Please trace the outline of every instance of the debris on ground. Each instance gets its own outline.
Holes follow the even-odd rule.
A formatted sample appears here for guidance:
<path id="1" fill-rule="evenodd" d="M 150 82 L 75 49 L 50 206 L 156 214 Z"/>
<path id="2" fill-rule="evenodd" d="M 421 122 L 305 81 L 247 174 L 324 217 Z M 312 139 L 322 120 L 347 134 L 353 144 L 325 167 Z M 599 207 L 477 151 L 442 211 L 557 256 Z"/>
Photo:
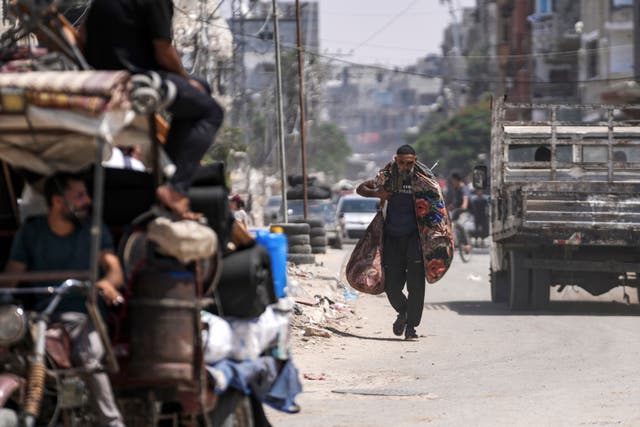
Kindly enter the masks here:
<path id="1" fill-rule="evenodd" d="M 357 292 L 350 287 L 348 283 L 342 281 L 338 274 L 321 265 L 297 265 L 289 264 L 288 269 L 287 294 L 295 301 L 291 325 L 295 334 L 301 336 L 327 338 L 333 335 L 325 328 L 340 326 L 345 321 L 354 316 L 353 303 L 358 297 Z"/>
<path id="2" fill-rule="evenodd" d="M 306 374 L 303 374 L 304 379 L 311 380 L 318 380 L 322 381 L 327 379 L 326 378 L 324 375 L 318 375 L 320 376 L 304 373 Z"/>

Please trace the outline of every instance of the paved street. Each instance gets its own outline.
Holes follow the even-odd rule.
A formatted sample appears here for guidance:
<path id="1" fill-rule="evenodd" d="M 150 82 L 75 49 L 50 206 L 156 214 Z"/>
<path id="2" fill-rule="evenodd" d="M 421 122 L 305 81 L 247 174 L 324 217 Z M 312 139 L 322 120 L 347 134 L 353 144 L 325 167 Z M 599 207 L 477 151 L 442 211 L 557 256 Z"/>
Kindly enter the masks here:
<path id="1" fill-rule="evenodd" d="M 417 330 L 422 336 L 418 342 L 405 342 L 392 335 L 391 325 L 395 317 L 384 296 L 361 295 L 355 304 L 355 320 L 312 347 L 297 340 L 293 355 L 301 373 L 321 380 L 303 379 L 304 392 L 298 399 L 303 411 L 295 416 L 268 412 L 274 426 L 579 426 L 640 426 L 640 388 L 637 383 L 640 374 L 639 306 L 624 304 L 621 289 L 596 299 L 590 298 L 569 287 L 561 294 L 553 293 L 551 306 L 544 312 L 509 313 L 505 306 L 491 304 L 489 297 L 488 270 L 489 256 L 476 253 L 469 264 L 457 260 L 443 281 L 427 288 L 423 322 Z M 352 247 L 348 245 L 342 254 L 335 250 L 326 256 L 326 263 L 341 263 Z"/>

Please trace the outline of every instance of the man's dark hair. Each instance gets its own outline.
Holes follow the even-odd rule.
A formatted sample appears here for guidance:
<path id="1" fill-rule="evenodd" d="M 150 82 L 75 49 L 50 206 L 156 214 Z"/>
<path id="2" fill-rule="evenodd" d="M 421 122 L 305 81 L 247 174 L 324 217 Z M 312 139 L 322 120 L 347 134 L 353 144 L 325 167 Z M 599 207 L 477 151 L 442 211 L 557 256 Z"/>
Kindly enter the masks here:
<path id="1" fill-rule="evenodd" d="M 397 155 L 416 155 L 416 153 L 414 149 L 410 145 L 406 144 L 399 147 L 396 152 Z"/>
<path id="2" fill-rule="evenodd" d="M 450 174 L 450 179 L 455 180 L 462 181 L 462 175 L 459 171 L 455 171 Z"/>
<path id="3" fill-rule="evenodd" d="M 46 179 L 44 186 L 44 194 L 48 207 L 50 208 L 52 204 L 52 198 L 54 195 L 58 195 L 62 196 L 65 190 L 68 190 L 70 181 L 85 181 L 81 175 L 77 174 L 63 172 L 59 172 Z"/>
<path id="4" fill-rule="evenodd" d="M 536 150 L 534 154 L 534 161 L 547 161 L 547 162 L 551 160 L 551 152 L 549 148 L 545 146 L 541 146 L 536 149 Z"/>

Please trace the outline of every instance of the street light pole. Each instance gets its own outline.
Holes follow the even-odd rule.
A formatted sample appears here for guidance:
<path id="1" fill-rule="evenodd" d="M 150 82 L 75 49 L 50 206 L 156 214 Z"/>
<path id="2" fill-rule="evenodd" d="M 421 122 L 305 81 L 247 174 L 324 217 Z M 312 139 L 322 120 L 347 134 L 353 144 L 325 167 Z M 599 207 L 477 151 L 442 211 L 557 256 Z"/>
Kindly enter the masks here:
<path id="1" fill-rule="evenodd" d="M 282 92 L 282 79 L 281 60 L 279 36 L 279 24 L 277 0 L 272 0 L 274 31 L 275 57 L 276 77 L 276 93 L 277 115 L 277 134 L 279 142 L 280 154 L 280 166 L 282 201 L 282 215 L 284 223 L 288 223 L 288 210 L 286 194 L 287 190 L 286 179 L 286 164 L 285 153 L 283 111 Z"/>
<path id="2" fill-rule="evenodd" d="M 301 14 L 300 1 L 296 0 L 296 13 L 297 35 L 297 50 L 298 66 L 299 88 L 300 127 L 301 147 L 303 186 L 303 209 L 304 219 L 306 220 L 308 216 L 307 167 L 306 145 L 305 128 L 305 114 L 304 91 L 303 53 L 302 46 Z"/>

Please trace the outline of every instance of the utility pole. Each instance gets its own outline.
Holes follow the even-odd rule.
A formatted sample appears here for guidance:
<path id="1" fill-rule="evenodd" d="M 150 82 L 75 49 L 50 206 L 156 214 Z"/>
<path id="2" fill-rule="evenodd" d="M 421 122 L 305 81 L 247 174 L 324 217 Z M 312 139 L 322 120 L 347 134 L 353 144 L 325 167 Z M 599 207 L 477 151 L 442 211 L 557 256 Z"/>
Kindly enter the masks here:
<path id="1" fill-rule="evenodd" d="M 231 6 L 232 10 L 233 26 L 233 30 L 240 34 L 233 39 L 237 41 L 233 51 L 234 72 L 232 93 L 233 101 L 232 113 L 230 119 L 232 125 L 238 127 L 240 123 L 240 118 L 244 116 L 242 112 L 244 108 L 246 79 L 245 63 L 244 62 L 246 40 L 244 24 L 245 16 L 242 9 L 243 0 L 232 0 Z"/>
<path id="2" fill-rule="evenodd" d="M 276 93 L 277 115 L 277 133 L 280 151 L 280 167 L 282 199 L 282 216 L 285 223 L 288 223 L 288 210 L 286 194 L 287 190 L 286 177 L 286 164 L 285 153 L 283 112 L 282 89 L 282 81 L 281 58 L 279 36 L 279 24 L 277 0 L 272 0 L 273 10 L 274 32 L 275 57 L 276 75 Z"/>
<path id="3" fill-rule="evenodd" d="M 301 22 L 301 12 L 300 1 L 296 0 L 297 47 L 297 51 L 299 84 L 299 97 L 300 119 L 301 154 L 302 158 L 303 192 L 303 207 L 304 219 L 307 219 L 308 215 L 307 170 L 306 142 L 305 129 L 305 108 L 304 85 L 303 52 Z"/>
<path id="4" fill-rule="evenodd" d="M 453 50 L 453 54 L 456 58 L 454 59 L 450 57 L 448 61 L 451 67 L 452 77 L 454 80 L 450 82 L 450 86 L 452 102 L 452 107 L 449 112 L 450 115 L 454 113 L 453 109 L 457 110 L 460 105 L 459 95 L 460 91 L 458 89 L 459 82 L 454 79 L 460 77 L 457 75 L 458 67 L 457 61 L 461 58 L 461 44 L 460 33 L 457 18 L 452 0 L 441 0 L 441 3 L 447 3 L 449 8 L 449 12 L 451 19 L 451 28 L 454 47 Z"/>
<path id="5" fill-rule="evenodd" d="M 634 0 L 633 5 L 633 14 L 634 48 L 634 75 L 636 82 L 640 82 L 640 0 Z"/>

